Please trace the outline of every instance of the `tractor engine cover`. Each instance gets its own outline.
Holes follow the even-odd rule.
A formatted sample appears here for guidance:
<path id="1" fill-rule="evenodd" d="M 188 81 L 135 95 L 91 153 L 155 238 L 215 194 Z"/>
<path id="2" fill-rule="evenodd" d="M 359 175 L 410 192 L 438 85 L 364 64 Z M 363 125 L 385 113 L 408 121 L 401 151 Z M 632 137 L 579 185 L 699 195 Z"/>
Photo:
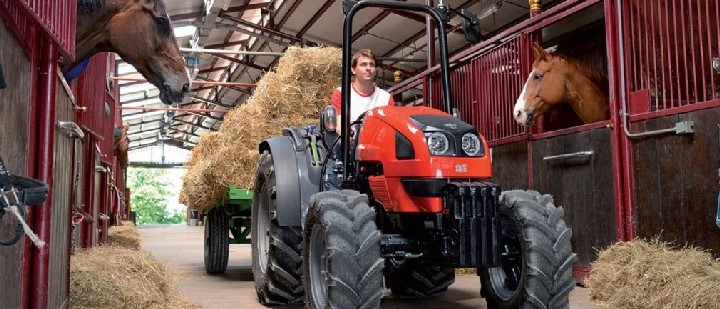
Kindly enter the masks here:
<path id="1" fill-rule="evenodd" d="M 356 159 L 359 163 L 361 173 L 366 175 L 373 198 L 384 206 L 386 212 L 397 213 L 439 213 L 443 211 L 443 193 L 450 182 L 471 181 L 489 181 L 492 176 L 491 160 L 487 143 L 474 127 L 453 116 L 435 109 L 423 107 L 386 106 L 371 109 L 365 116 L 357 138 Z M 463 149 L 464 136 L 474 135 L 473 140 L 480 143 L 478 152 L 469 156 Z M 428 140 L 433 137 L 441 137 L 439 143 L 435 140 L 431 142 L 435 148 L 446 148 L 445 153 L 432 155 Z"/>

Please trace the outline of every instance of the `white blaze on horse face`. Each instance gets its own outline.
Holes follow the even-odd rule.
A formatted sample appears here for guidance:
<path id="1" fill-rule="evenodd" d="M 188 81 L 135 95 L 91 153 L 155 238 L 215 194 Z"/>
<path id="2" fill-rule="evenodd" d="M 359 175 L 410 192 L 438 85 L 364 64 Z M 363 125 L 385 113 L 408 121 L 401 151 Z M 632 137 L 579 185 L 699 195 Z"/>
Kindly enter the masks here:
<path id="1" fill-rule="evenodd" d="M 514 119 L 521 125 L 527 125 L 528 119 L 528 115 L 527 111 L 525 107 L 527 103 L 524 98 L 528 83 L 534 72 L 531 72 L 527 79 L 522 91 L 519 96 L 514 107 L 513 114 Z"/>

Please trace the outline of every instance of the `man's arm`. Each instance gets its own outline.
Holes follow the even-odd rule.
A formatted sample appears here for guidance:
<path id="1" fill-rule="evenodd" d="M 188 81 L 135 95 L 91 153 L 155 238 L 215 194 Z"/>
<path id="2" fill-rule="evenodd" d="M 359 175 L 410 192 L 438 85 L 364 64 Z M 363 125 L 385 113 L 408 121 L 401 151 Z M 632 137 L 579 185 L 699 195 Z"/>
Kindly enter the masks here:
<path id="1" fill-rule="evenodd" d="M 341 92 L 336 88 L 333 92 L 331 98 L 331 102 L 332 106 L 334 106 L 336 110 L 336 116 L 337 120 L 336 127 L 336 132 L 341 135 L 341 129 L 342 131 L 341 124 L 341 100 L 342 102 L 341 96 Z"/>

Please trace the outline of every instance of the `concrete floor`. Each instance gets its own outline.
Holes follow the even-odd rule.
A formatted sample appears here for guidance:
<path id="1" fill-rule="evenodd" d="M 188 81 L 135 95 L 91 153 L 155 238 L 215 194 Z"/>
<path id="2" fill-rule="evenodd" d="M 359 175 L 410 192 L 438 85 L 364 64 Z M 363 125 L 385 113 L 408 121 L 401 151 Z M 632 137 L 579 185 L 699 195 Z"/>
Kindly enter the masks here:
<path id="1" fill-rule="evenodd" d="M 204 308 L 220 309 L 229 308 L 259 309 L 266 308 L 258 303 L 254 288 L 251 268 L 250 245 L 231 245 L 228 267 L 224 275 L 207 275 L 203 263 L 203 227 L 192 227 L 184 225 L 165 225 L 163 226 L 139 226 L 143 241 L 143 248 L 168 267 L 174 275 L 180 292 L 189 300 L 196 302 Z M 409 300 L 392 298 L 389 294 L 383 300 L 382 308 L 393 309 L 406 309 L 422 307 L 426 309 L 451 308 L 455 309 L 472 308 L 487 308 L 485 301 L 479 295 L 479 279 L 474 275 L 462 275 L 456 277 L 456 281 L 443 296 L 430 299 Z M 571 309 L 597 309 L 604 308 L 590 302 L 586 289 L 578 287 L 571 293 Z M 292 309 L 303 307 L 281 307 Z"/>

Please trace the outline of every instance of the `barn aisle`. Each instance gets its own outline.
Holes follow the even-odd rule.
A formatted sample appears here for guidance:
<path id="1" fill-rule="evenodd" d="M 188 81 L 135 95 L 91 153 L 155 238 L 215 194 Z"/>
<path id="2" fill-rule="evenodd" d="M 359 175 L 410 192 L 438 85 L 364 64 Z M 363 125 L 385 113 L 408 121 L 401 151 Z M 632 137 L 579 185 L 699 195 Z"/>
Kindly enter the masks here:
<path id="1" fill-rule="evenodd" d="M 142 237 L 142 248 L 153 255 L 157 260 L 165 264 L 174 276 L 179 290 L 186 298 L 199 304 L 206 308 L 215 308 L 219 309 L 230 308 L 265 308 L 258 303 L 253 285 L 249 245 L 231 245 L 228 267 L 226 273 L 221 275 L 208 275 L 205 271 L 203 261 L 203 226 L 192 227 L 184 225 L 145 225 L 137 226 Z"/>
<path id="2" fill-rule="evenodd" d="M 199 304 L 204 308 L 221 309 L 239 308 L 248 309 L 262 309 L 267 308 L 258 303 L 253 285 L 251 268 L 250 245 L 231 245 L 228 267 L 224 275 L 207 275 L 203 263 L 203 226 L 193 227 L 185 225 L 145 225 L 138 226 L 142 239 L 142 248 L 168 267 L 175 277 L 180 291 L 186 298 Z M 444 308 L 463 309 L 480 309 L 487 308 L 484 300 L 479 297 L 479 285 L 477 277 L 473 275 L 465 275 L 456 277 L 456 282 L 451 286 L 448 293 L 438 298 L 419 300 L 404 300 L 385 297 L 382 309 L 406 309 L 422 307 L 426 309 L 440 309 Z M 576 288 L 571 295 L 571 309 L 598 309 L 603 308 L 589 302 L 586 288 Z M 298 309 L 304 307 L 282 307 L 289 309 Z"/>

